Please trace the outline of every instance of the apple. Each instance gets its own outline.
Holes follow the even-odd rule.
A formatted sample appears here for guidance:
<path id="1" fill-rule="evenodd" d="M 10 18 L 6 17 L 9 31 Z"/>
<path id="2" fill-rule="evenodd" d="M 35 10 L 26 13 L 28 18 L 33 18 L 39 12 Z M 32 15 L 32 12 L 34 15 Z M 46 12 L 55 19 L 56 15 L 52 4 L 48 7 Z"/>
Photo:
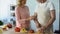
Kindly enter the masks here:
<path id="1" fill-rule="evenodd" d="M 20 32 L 20 28 L 16 27 L 15 30 L 15 32 Z"/>
<path id="2" fill-rule="evenodd" d="M 12 24 L 8 23 L 10 24 L 7 24 L 8 29 L 9 28 L 12 28 Z"/>
<path id="3" fill-rule="evenodd" d="M 34 30 L 29 30 L 29 33 L 34 33 Z"/>

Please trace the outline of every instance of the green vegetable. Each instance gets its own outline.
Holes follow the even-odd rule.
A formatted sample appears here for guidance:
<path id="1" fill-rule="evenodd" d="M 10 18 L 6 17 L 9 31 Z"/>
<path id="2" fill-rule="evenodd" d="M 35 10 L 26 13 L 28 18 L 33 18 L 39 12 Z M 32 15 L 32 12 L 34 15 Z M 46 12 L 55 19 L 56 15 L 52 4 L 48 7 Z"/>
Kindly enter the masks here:
<path id="1" fill-rule="evenodd" d="M 0 21 L 0 25 L 3 25 L 3 23 L 4 22 Z"/>

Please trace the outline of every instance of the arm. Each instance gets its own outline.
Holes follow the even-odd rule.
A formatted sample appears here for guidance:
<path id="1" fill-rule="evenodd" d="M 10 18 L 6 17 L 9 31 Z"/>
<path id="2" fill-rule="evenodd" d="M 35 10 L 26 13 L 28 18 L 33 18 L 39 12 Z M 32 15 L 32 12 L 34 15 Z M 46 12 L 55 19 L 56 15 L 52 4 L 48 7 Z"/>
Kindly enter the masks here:
<path id="1" fill-rule="evenodd" d="M 54 22 L 56 17 L 55 14 L 55 10 L 51 10 L 50 14 L 51 16 L 51 17 L 46 25 L 41 27 L 40 30 L 42 32 L 52 24 L 54 23 L 52 22 Z"/>
<path id="2" fill-rule="evenodd" d="M 34 21 L 36 25 L 37 28 L 40 28 L 41 26 L 41 25 L 38 21 L 37 17 L 37 13 L 34 13 L 35 16 Z"/>
<path id="3" fill-rule="evenodd" d="M 34 20 L 37 16 L 37 14 L 35 12 L 34 15 L 29 17 L 30 18 L 25 19 L 28 21 L 29 20 Z"/>
<path id="4" fill-rule="evenodd" d="M 19 8 L 17 7 L 16 6 L 15 12 L 15 16 L 17 21 L 19 22 L 20 18 Z"/>
<path id="5" fill-rule="evenodd" d="M 41 27 L 41 30 L 43 30 L 47 28 L 52 24 L 53 24 L 56 18 L 55 14 L 55 10 L 51 10 L 50 14 L 51 16 L 51 18 L 49 20 L 46 25 Z"/>
<path id="6" fill-rule="evenodd" d="M 55 10 L 52 10 L 50 11 L 51 17 L 46 26 L 45 25 L 46 28 L 50 26 L 50 25 L 54 23 L 55 19 L 56 19 Z"/>
<path id="7" fill-rule="evenodd" d="M 41 26 L 42 25 L 38 22 L 37 17 L 37 13 L 34 13 L 34 15 L 26 19 L 29 20 L 34 20 L 35 23 L 37 28 L 40 28 Z"/>

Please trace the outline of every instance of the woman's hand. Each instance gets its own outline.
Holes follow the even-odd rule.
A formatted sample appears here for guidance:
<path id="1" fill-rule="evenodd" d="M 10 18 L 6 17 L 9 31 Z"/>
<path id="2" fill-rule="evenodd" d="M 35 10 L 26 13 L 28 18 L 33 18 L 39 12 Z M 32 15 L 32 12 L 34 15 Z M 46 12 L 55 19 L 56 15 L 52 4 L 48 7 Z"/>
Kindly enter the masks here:
<path id="1" fill-rule="evenodd" d="M 30 16 L 30 17 L 26 19 L 26 21 L 30 21 L 30 20 L 34 19 L 34 16 Z"/>

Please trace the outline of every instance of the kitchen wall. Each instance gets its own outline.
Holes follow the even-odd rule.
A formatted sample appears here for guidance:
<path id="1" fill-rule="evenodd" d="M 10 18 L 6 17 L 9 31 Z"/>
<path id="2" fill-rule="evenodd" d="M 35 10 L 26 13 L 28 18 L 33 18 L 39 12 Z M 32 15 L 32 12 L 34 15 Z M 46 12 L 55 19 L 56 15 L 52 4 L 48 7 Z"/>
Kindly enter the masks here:
<path id="1" fill-rule="evenodd" d="M 4 21 L 4 23 L 6 23 L 10 22 L 11 14 L 11 9 L 10 11 L 11 6 L 10 8 L 11 5 L 16 5 L 16 0 L 0 0 L 0 20 Z"/>
<path id="2" fill-rule="evenodd" d="M 4 18 L 9 17 L 10 13 L 10 9 L 9 4 L 10 6 L 10 1 L 8 0 L 0 0 L 0 19 Z"/>
<path id="3" fill-rule="evenodd" d="M 0 19 L 1 21 L 4 17 L 5 20 L 6 17 L 7 20 L 10 19 L 11 15 L 10 16 L 11 11 L 10 10 L 10 6 L 11 4 L 16 5 L 16 0 L 0 0 Z M 52 1 L 54 3 L 56 11 L 56 19 L 54 23 L 53 29 L 54 31 L 59 29 L 59 0 L 49 0 Z M 36 0 L 27 0 L 27 4 L 25 4 L 29 7 L 30 11 L 30 15 L 33 15 L 34 14 L 35 6 L 37 5 Z M 36 29 L 35 24 L 33 20 L 31 20 L 31 28 L 35 30 Z"/>

